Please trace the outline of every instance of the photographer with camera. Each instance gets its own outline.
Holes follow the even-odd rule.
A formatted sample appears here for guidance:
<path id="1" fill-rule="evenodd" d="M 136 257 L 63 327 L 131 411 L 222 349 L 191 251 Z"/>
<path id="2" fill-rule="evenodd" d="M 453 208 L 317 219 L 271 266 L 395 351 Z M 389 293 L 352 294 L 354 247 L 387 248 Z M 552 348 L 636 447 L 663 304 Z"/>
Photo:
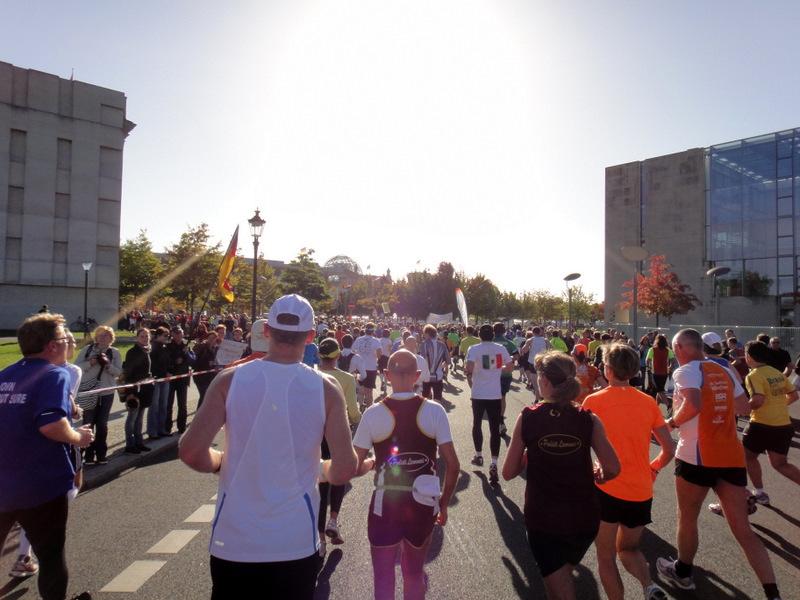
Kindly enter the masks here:
<path id="1" fill-rule="evenodd" d="M 144 444 L 142 428 L 144 409 L 150 407 L 153 396 L 153 382 L 121 390 L 121 400 L 125 405 L 128 411 L 125 426 L 126 445 L 125 452 L 131 454 L 138 454 L 151 449 Z M 126 383 L 135 383 L 152 379 L 150 355 L 151 350 L 149 330 L 143 328 L 137 331 L 135 344 L 127 351 L 123 368 L 123 376 Z"/>
<path id="2" fill-rule="evenodd" d="M 122 357 L 120 351 L 112 347 L 115 340 L 114 330 L 106 326 L 100 326 L 95 329 L 92 337 L 94 341 L 79 353 L 75 363 L 83 372 L 83 382 L 95 379 L 97 389 L 110 388 L 116 386 L 116 380 L 122 371 Z M 114 398 L 113 390 L 98 397 L 95 406 L 84 411 L 83 424 L 92 426 L 95 431 L 95 436 L 94 440 L 85 451 L 84 464 L 107 464 L 107 448 L 108 421 Z"/>

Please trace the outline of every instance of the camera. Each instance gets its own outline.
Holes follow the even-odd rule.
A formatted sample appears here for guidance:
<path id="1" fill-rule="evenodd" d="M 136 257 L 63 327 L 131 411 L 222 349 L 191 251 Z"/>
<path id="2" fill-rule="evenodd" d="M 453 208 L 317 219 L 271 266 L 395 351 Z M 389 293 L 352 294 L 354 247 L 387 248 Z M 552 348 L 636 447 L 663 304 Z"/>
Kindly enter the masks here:
<path id="1" fill-rule="evenodd" d="M 133 394 L 128 394 L 125 399 L 125 405 L 128 410 L 136 410 L 139 406 L 139 399 Z"/>
<path id="2" fill-rule="evenodd" d="M 109 363 L 109 362 L 108 358 L 105 353 L 100 353 L 96 355 L 96 359 L 99 365 L 101 365 L 104 369 Z"/>

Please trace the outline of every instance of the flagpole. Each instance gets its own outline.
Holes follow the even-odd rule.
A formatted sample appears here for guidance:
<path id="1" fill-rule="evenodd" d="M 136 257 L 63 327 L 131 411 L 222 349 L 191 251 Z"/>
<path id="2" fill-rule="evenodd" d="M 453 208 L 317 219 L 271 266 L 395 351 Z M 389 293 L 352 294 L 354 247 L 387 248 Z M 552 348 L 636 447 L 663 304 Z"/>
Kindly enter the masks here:
<path id="1" fill-rule="evenodd" d="M 201 315 L 206 305 L 215 286 L 213 282 L 208 291 L 208 292 L 198 312 L 198 316 L 197 321 L 199 321 Z M 216 273 L 213 280 L 215 282 L 217 281 L 222 268 L 227 257 L 227 248 L 223 255 Z M 189 338 L 192 335 L 196 326 L 196 322 L 194 318 L 192 320 L 192 326 L 189 333 Z"/>

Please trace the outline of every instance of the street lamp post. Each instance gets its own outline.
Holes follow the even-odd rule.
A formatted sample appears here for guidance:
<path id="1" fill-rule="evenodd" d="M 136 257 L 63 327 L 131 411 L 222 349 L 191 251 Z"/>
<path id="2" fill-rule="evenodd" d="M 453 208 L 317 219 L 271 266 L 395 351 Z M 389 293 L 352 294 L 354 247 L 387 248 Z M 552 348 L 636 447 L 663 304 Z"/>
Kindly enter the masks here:
<path id="1" fill-rule="evenodd" d="M 581 273 L 572 273 L 564 277 L 564 280 L 566 283 L 568 294 L 568 317 L 567 330 L 571 330 L 572 310 L 572 290 L 569 285 L 569 282 L 577 279 L 581 277 Z"/>
<path id="2" fill-rule="evenodd" d="M 624 246 L 620 251 L 624 259 L 635 262 L 633 278 L 633 288 L 632 309 L 633 313 L 632 320 L 632 328 L 633 326 L 632 338 L 637 345 L 639 339 L 638 332 L 638 285 L 639 263 L 648 257 L 648 251 L 639 246 Z"/>
<path id="3" fill-rule="evenodd" d="M 88 336 L 89 325 L 88 324 L 88 282 L 89 272 L 93 265 L 93 262 L 83 262 L 82 266 L 85 272 L 84 299 L 83 319 L 84 339 Z"/>
<path id="4" fill-rule="evenodd" d="M 720 266 L 709 269 L 705 275 L 713 277 L 713 288 L 712 293 L 715 303 L 715 325 L 719 326 L 719 299 L 717 287 L 718 277 L 726 274 L 730 272 L 731 268 L 726 266 Z"/>
<path id="5" fill-rule="evenodd" d="M 259 240 L 266 222 L 260 216 L 258 207 L 253 217 L 247 220 L 253 237 L 254 252 L 253 271 L 252 299 L 251 310 L 251 319 L 254 323 L 256 319 L 257 296 L 258 260 L 258 252 Z"/>

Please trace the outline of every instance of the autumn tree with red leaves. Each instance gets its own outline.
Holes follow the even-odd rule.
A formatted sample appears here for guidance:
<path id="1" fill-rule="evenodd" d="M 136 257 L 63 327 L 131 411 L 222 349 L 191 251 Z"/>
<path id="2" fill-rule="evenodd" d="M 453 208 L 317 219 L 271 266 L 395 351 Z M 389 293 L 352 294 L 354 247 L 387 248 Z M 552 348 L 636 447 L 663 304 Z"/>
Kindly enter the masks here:
<path id="1" fill-rule="evenodd" d="M 638 308 L 646 314 L 656 316 L 656 328 L 659 324 L 659 317 L 664 316 L 668 318 L 674 315 L 683 315 L 694 309 L 697 305 L 702 304 L 696 296 L 690 292 L 690 286 L 681 282 L 677 275 L 669 270 L 672 265 L 665 263 L 665 255 L 654 255 L 649 257 L 650 263 L 649 275 L 645 276 L 637 273 L 637 300 Z M 625 300 L 617 305 L 620 308 L 633 308 L 633 279 L 624 283 L 622 287 L 631 290 L 621 294 Z"/>

